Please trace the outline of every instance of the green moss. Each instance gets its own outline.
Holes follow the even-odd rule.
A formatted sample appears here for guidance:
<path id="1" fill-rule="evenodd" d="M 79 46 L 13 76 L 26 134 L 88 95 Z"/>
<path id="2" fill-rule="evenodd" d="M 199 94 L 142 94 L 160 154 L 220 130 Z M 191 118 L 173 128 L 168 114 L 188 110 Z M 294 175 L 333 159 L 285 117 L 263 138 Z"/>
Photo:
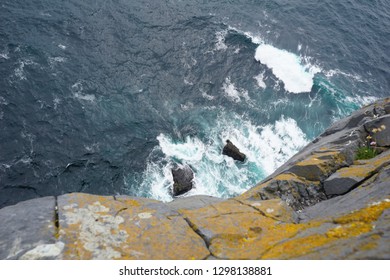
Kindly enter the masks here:
<path id="1" fill-rule="evenodd" d="M 374 149 L 370 147 L 364 147 L 366 146 L 358 148 L 356 155 L 356 160 L 362 160 L 369 159 L 373 158 L 378 155 L 378 152 Z"/>

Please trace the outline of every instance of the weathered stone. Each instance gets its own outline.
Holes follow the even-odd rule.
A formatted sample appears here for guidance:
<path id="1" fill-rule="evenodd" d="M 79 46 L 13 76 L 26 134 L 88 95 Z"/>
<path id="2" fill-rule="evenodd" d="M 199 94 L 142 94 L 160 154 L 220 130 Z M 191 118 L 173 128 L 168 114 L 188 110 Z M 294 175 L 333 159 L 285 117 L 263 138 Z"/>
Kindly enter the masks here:
<path id="1" fill-rule="evenodd" d="M 388 216 L 383 218 L 384 214 L 388 215 L 390 206 L 390 199 L 386 198 L 374 204 L 368 205 L 366 207 L 342 216 L 334 217 L 330 220 L 318 220 L 307 223 L 305 228 L 301 229 L 299 233 L 293 237 L 278 243 L 265 253 L 261 258 L 268 259 L 334 259 L 357 258 L 352 255 L 358 251 L 373 250 L 381 254 L 377 257 L 382 258 L 388 255 L 390 246 L 385 244 L 383 248 L 379 248 L 378 241 L 382 240 L 381 236 L 383 227 L 377 231 L 377 225 L 387 224 L 380 221 L 388 218 Z M 377 244 L 371 244 L 374 240 Z"/>
<path id="2" fill-rule="evenodd" d="M 299 210 L 311 205 L 315 204 L 327 198 L 319 181 L 310 181 L 299 177 L 291 173 L 284 173 L 278 175 L 274 178 L 259 185 L 239 196 L 240 199 L 253 200 L 265 200 L 277 198 L 281 198 L 283 200 L 291 207 L 295 210 Z"/>
<path id="3" fill-rule="evenodd" d="M 311 181 L 322 181 L 335 171 L 341 167 L 347 165 L 345 161 L 345 156 L 339 151 L 328 151 L 324 153 L 316 153 L 292 166 L 288 171 L 297 175 L 297 176 L 305 178 Z"/>
<path id="4" fill-rule="evenodd" d="M 176 211 L 182 209 L 188 209 L 190 210 L 199 208 L 204 207 L 211 204 L 222 201 L 223 199 L 215 197 L 203 195 L 197 195 L 195 196 L 183 197 L 177 198 L 174 200 L 166 204 L 169 208 Z"/>
<path id="5" fill-rule="evenodd" d="M 45 197 L 26 201 L 0 209 L 0 259 L 15 259 L 24 258 L 43 259 L 49 259 L 56 258 L 59 254 L 40 254 L 37 252 L 33 255 L 27 252 L 35 250 L 40 246 L 53 246 L 57 241 L 55 237 L 57 230 L 55 226 L 55 197 Z M 27 253 L 27 257 L 22 256 Z"/>
<path id="6" fill-rule="evenodd" d="M 236 200 L 245 205 L 247 205 L 261 212 L 264 216 L 272 218 L 283 222 L 290 223 L 294 223 L 298 221 L 298 216 L 296 212 L 289 206 L 288 206 L 286 202 L 280 199 L 272 199 L 260 201 L 246 200 L 241 199 L 236 197 Z"/>
<path id="7" fill-rule="evenodd" d="M 376 202 L 383 200 L 383 198 L 390 196 L 390 166 L 387 166 L 379 171 L 379 173 L 363 183 L 363 184 L 346 194 L 341 196 L 337 196 L 327 200 L 325 200 L 313 206 L 305 208 L 300 214 L 300 220 L 307 222 L 314 219 L 330 219 L 334 217 L 356 211 Z"/>
<path id="8" fill-rule="evenodd" d="M 379 147 L 380 146 L 390 146 L 390 118 L 389 114 L 379 118 L 377 118 L 369 122 L 365 123 L 364 127 L 373 138 L 373 139 Z"/>
<path id="9" fill-rule="evenodd" d="M 292 224 L 285 224 L 273 218 L 268 217 L 252 207 L 246 205 L 233 200 L 229 200 L 194 210 L 184 210 L 180 211 L 192 226 L 206 241 L 213 256 L 222 259 L 258 259 L 270 248 L 280 241 L 296 234 L 304 226 Z"/>
<path id="10" fill-rule="evenodd" d="M 243 162 L 245 161 L 246 156 L 244 153 L 240 152 L 238 148 L 229 140 L 227 140 L 222 152 L 223 155 L 226 155 L 233 158 L 235 160 L 237 160 Z"/>
<path id="11" fill-rule="evenodd" d="M 63 259 L 203 259 L 210 255 L 204 242 L 177 213 L 168 208 L 164 203 L 148 199 L 124 197 L 106 197 L 75 193 L 58 197 L 59 217 L 59 240 L 65 244 Z"/>
<path id="12" fill-rule="evenodd" d="M 193 172 L 189 166 L 188 165 L 184 165 L 184 166 L 173 169 L 172 168 L 173 182 L 174 180 L 173 189 L 173 196 L 178 196 L 187 192 L 191 190 L 193 186 L 193 182 L 194 176 Z"/>
<path id="13" fill-rule="evenodd" d="M 360 161 L 361 165 L 354 165 L 344 168 L 339 169 L 338 171 L 331 175 L 328 179 L 324 181 L 324 190 L 327 195 L 340 195 L 345 193 L 349 191 L 356 186 L 361 182 L 367 179 L 375 173 L 384 166 L 390 164 L 390 150 L 385 152 L 374 158 L 368 160 Z"/>

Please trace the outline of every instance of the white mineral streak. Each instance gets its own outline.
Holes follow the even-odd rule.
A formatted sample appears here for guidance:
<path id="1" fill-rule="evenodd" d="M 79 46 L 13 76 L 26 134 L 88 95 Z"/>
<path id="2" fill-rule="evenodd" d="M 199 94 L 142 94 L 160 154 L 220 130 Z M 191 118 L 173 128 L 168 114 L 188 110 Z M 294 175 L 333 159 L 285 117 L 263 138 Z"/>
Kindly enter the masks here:
<path id="1" fill-rule="evenodd" d="M 25 260 L 35 260 L 49 258 L 54 258 L 60 256 L 65 246 L 66 245 L 62 242 L 56 242 L 58 243 L 50 244 L 45 244 L 39 245 L 33 249 L 25 253 L 20 259 Z"/>

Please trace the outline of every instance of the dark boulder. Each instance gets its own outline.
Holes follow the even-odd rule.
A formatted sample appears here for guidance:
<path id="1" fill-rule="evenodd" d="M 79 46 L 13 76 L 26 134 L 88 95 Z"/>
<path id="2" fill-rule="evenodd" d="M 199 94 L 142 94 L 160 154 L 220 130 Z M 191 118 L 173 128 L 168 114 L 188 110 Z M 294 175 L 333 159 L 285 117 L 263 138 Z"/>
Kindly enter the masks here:
<path id="1" fill-rule="evenodd" d="M 194 176 L 192 169 L 187 165 L 183 166 L 172 169 L 173 181 L 174 181 L 173 188 L 173 196 L 177 196 L 185 193 L 191 190 L 193 186 L 193 182 Z"/>
<path id="2" fill-rule="evenodd" d="M 245 154 L 240 152 L 238 148 L 229 140 L 227 140 L 222 152 L 223 155 L 226 155 L 233 158 L 234 159 L 243 162 L 245 161 L 246 156 Z"/>

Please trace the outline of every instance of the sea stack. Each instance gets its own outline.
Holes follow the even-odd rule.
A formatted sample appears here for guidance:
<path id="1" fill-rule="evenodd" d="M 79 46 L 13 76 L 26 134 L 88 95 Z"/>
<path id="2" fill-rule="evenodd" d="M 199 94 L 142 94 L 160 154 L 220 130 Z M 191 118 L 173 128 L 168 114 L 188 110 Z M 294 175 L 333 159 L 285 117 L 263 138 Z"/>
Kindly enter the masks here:
<path id="1" fill-rule="evenodd" d="M 226 144 L 223 149 L 222 154 L 231 157 L 236 160 L 243 162 L 245 161 L 246 156 L 245 154 L 240 152 L 238 148 L 229 140 L 226 140 Z"/>
<path id="2" fill-rule="evenodd" d="M 173 193 L 172 191 L 173 196 L 178 196 L 187 192 L 191 190 L 193 186 L 193 181 L 194 175 L 192 170 L 188 165 L 184 165 L 184 166 L 172 169 L 172 173 L 174 182 L 173 187 Z"/>

